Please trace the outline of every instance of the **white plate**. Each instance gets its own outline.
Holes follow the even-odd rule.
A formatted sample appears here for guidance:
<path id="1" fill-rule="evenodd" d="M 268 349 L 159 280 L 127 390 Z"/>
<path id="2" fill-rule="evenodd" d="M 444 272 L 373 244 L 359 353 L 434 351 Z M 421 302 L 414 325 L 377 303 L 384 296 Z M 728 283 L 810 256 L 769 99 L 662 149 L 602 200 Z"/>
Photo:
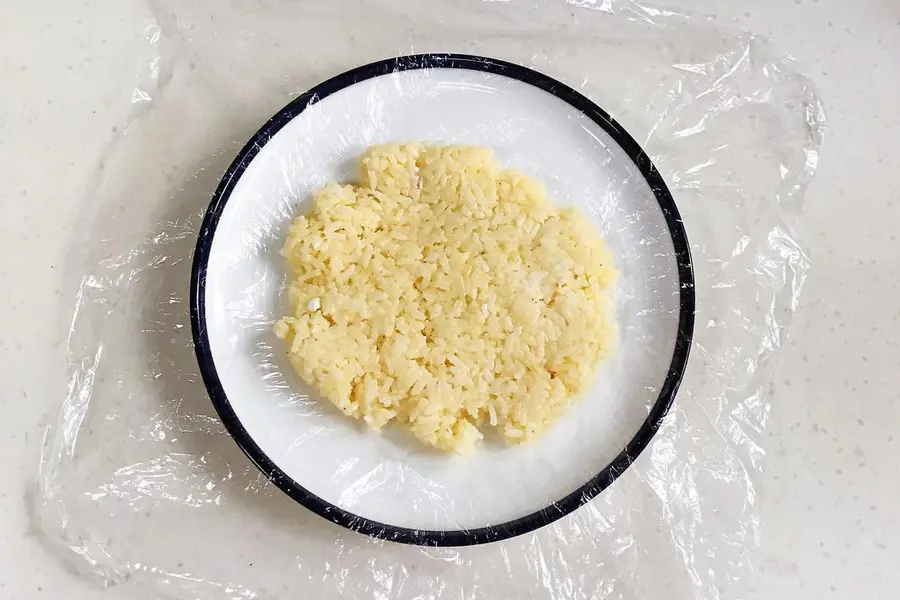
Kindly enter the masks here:
<path id="1" fill-rule="evenodd" d="M 403 542 L 430 545 L 464 545 L 498 540 L 538 528 L 574 510 L 612 483 L 647 445 L 671 405 L 686 364 L 693 327 L 694 291 L 688 244 L 672 197 L 648 157 L 623 129 L 588 99 L 561 83 L 529 69 L 493 59 L 455 55 L 424 55 L 383 61 L 336 76 L 295 100 L 269 121 L 243 149 L 223 179 L 205 216 L 195 253 L 191 301 L 194 342 L 205 385 L 227 429 L 254 463 L 291 497 L 329 520 L 362 533 Z M 510 447 L 485 441 L 470 458 L 431 452 L 394 427 L 379 435 L 346 418 L 296 376 L 286 358 L 284 344 L 271 333 L 273 321 L 285 314 L 286 265 L 279 254 L 289 220 L 308 208 L 311 192 L 328 181 L 352 179 L 354 160 L 371 144 L 410 140 L 492 146 L 503 165 L 519 169 L 546 183 L 550 196 L 561 205 L 577 205 L 591 218 L 614 254 L 621 276 L 616 302 L 620 341 L 615 355 L 601 366 L 592 389 L 556 424 L 533 444 Z"/>

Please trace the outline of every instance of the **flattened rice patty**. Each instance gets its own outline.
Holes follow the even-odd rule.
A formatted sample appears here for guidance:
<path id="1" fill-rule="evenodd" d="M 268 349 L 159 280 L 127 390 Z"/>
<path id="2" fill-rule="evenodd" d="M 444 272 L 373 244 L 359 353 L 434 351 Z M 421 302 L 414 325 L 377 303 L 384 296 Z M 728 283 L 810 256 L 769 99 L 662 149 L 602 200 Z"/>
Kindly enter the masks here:
<path id="1" fill-rule="evenodd" d="M 609 252 L 585 218 L 575 209 L 557 209 L 546 198 L 542 185 L 521 173 L 502 169 L 489 149 L 408 143 L 372 147 L 360 158 L 360 186 L 329 184 L 314 196 L 315 209 L 292 222 L 283 251 L 292 271 L 289 298 L 293 313 L 277 322 L 275 332 L 289 344 L 289 358 L 299 374 L 348 416 L 363 419 L 376 430 L 396 420 L 423 442 L 439 449 L 467 453 L 482 436 L 479 428 L 493 426 L 510 443 L 531 440 L 554 422 L 589 384 L 598 362 L 612 350 L 615 337 L 610 295 L 616 276 Z"/>

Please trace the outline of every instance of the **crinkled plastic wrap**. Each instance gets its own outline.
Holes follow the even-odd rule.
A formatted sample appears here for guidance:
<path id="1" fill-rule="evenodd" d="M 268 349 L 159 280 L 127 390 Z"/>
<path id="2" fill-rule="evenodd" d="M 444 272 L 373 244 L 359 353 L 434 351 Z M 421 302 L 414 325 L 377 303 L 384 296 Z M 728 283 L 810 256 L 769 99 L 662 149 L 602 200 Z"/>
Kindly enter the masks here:
<path id="1" fill-rule="evenodd" d="M 84 202 L 83 236 L 69 263 L 76 303 L 68 341 L 70 386 L 43 447 L 36 512 L 41 530 L 50 546 L 79 572 L 106 586 L 121 586 L 123 597 L 220 598 L 715 598 L 735 596 L 750 574 L 762 524 L 757 509 L 769 405 L 769 385 L 810 263 L 793 231 L 807 184 L 816 167 L 824 119 L 815 91 L 788 57 L 754 35 L 721 31 L 713 21 L 623 0 L 456 2 L 382 0 L 329 2 L 176 2 L 151 2 L 146 37 L 154 58 L 135 65 L 134 110 L 98 165 L 98 189 Z M 575 88 L 612 114 L 648 152 L 671 190 L 689 238 L 696 279 L 696 324 L 690 358 L 678 397 L 649 446 L 611 486 L 570 514 L 542 528 L 503 541 L 466 547 L 421 547 L 376 539 L 332 524 L 284 495 L 247 459 L 221 424 L 200 376 L 192 341 L 189 302 L 192 257 L 209 199 L 238 150 L 269 117 L 307 89 L 352 67 L 389 57 L 424 52 L 455 52 L 495 57 L 541 71 Z M 283 351 L 274 339 L 256 348 L 262 363 Z M 248 315 L 267 333 L 280 314 Z M 254 232 L 277 252 L 281 232 Z M 425 483 L 421 494 L 441 506 L 440 490 Z M 366 485 L 390 485 L 391 470 L 373 477 Z"/>

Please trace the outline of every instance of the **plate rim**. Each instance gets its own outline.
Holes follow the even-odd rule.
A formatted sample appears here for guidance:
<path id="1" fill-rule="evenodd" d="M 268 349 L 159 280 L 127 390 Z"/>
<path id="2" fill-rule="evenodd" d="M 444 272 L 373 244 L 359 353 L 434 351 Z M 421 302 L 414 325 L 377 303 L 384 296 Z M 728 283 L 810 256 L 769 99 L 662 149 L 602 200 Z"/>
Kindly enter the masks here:
<path id="1" fill-rule="evenodd" d="M 267 478 L 291 498 L 316 514 L 344 528 L 376 538 L 413 545 L 455 547 L 489 543 L 522 535 L 550 524 L 584 505 L 612 484 L 635 460 L 649 444 L 673 404 L 685 371 L 693 338 L 695 303 L 695 283 L 690 249 L 684 226 L 673 197 L 662 176 L 641 146 L 605 111 L 584 95 L 554 78 L 528 67 L 498 59 L 475 55 L 450 53 L 426 53 L 384 59 L 349 70 L 324 81 L 291 101 L 263 125 L 240 151 L 218 184 L 202 221 L 193 257 L 190 288 L 190 317 L 194 347 L 202 379 L 215 409 L 230 435 L 244 453 Z M 206 326 L 206 275 L 214 236 L 222 213 L 238 181 L 266 143 L 294 118 L 309 107 L 346 88 L 366 80 L 397 72 L 433 68 L 465 69 L 509 77 L 538 88 L 559 98 L 595 122 L 621 147 L 641 173 L 653 192 L 665 219 L 673 244 L 680 286 L 678 330 L 672 359 L 665 379 L 649 413 L 631 440 L 615 458 L 595 476 L 576 490 L 545 508 L 506 522 L 472 529 L 432 530 L 395 526 L 353 514 L 319 497 L 292 479 L 263 451 L 244 427 L 232 407 L 216 370 Z"/>

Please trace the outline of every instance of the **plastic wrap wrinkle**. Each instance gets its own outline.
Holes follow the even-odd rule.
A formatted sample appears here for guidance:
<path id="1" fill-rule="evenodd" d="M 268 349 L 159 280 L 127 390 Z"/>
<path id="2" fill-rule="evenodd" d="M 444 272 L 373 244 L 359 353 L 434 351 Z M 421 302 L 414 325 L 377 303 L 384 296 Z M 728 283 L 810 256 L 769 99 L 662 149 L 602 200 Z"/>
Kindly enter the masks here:
<path id="1" fill-rule="evenodd" d="M 757 507 L 769 414 L 769 385 L 810 264 L 796 233 L 806 187 L 817 166 L 825 120 L 815 91 L 789 58 L 759 36 L 720 30 L 713 22 L 676 9 L 625 1 L 419 2 L 191 2 L 150 2 L 155 19 L 145 30 L 151 58 L 135 57 L 134 113 L 97 165 L 97 189 L 85 202 L 84 238 L 69 267 L 75 304 L 68 339 L 70 388 L 45 439 L 33 511 L 47 545 L 79 573 L 105 586 L 121 586 L 122 597 L 219 598 L 346 597 L 373 598 L 731 598 L 751 574 L 761 525 Z M 282 494 L 237 447 L 217 416 L 199 374 L 190 332 L 189 283 L 196 239 L 209 199 L 236 153 L 260 126 L 287 102 L 329 77 L 374 60 L 420 52 L 455 52 L 490 56 L 528 66 L 571 85 L 610 113 L 647 151 L 672 191 L 692 246 L 697 306 L 692 355 L 676 401 L 647 450 L 606 490 L 574 512 L 542 529 L 497 543 L 459 548 L 414 547 L 377 540 L 331 524 Z M 270 328 L 277 317 L 253 303 L 259 287 L 284 284 L 264 271 L 246 285 L 246 296 L 218 308 L 257 335 L 251 354 L 284 415 L 327 415 L 320 400 L 295 387 Z M 418 490 L 409 510 L 447 519 L 465 511 L 438 480 L 401 457 L 361 473 L 359 457 L 343 460 L 332 476 L 345 506 L 394 487 Z M 246 230 L 237 252 L 276 255 L 284 235 L 280 226 Z M 601 222 L 623 206 L 620 196 L 637 177 L 631 174 L 607 186 L 594 216 Z M 374 138 L 386 124 L 385 97 L 375 92 L 367 98 L 366 134 Z M 297 190 L 270 214 L 270 223 L 286 223 L 308 199 Z M 289 449 L 299 455 L 332 430 L 326 427 L 298 431 Z M 395 79 L 401 96 L 429 95 L 427 80 Z M 282 164 L 285 182 L 293 178 L 312 156 Z M 512 133 L 532 125 L 511 117 L 498 130 Z M 548 476 L 562 477 L 573 464 L 546 465 Z M 324 150 L 338 152 L 351 142 L 336 136 Z M 656 247 L 650 236 L 631 253 Z"/>

